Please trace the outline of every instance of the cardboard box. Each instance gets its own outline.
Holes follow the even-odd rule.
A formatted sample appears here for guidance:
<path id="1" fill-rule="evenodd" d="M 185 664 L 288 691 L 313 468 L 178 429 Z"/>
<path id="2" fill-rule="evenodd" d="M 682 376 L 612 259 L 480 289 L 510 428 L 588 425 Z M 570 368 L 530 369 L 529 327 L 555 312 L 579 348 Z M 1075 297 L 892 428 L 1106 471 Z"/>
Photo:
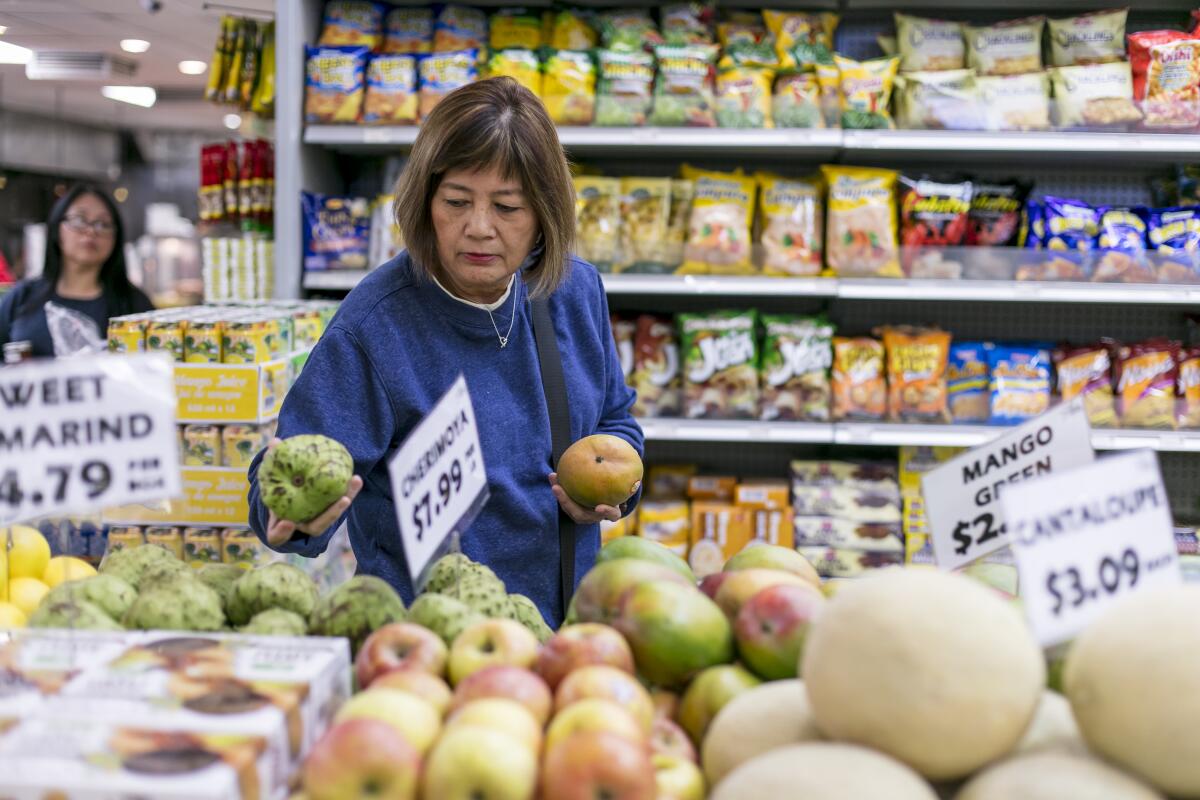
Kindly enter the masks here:
<path id="1" fill-rule="evenodd" d="M 689 502 L 683 500 L 644 500 L 638 506 L 638 533 L 645 538 L 655 541 L 683 558 L 687 558 L 691 542 L 690 538 L 691 522 Z"/>
<path id="2" fill-rule="evenodd" d="M 648 468 L 644 489 L 644 496 L 651 499 L 660 500 L 680 500 L 686 498 L 689 479 L 695 475 L 698 470 L 697 465 L 669 465 L 655 464 Z"/>
<path id="3" fill-rule="evenodd" d="M 786 507 L 782 509 L 771 509 L 749 508 L 751 529 L 751 540 L 747 546 L 752 546 L 756 544 L 768 544 L 780 546 L 790 549 L 795 547 L 793 517 L 791 509 Z"/>
<path id="4" fill-rule="evenodd" d="M 735 486 L 734 504 L 754 509 L 774 510 L 790 508 L 790 488 L 788 482 L 781 480 L 765 480 L 744 481 Z"/>
<path id="5" fill-rule="evenodd" d="M 748 544 L 751 537 L 751 510 L 730 503 L 697 501 L 692 504 L 691 521 L 691 544 L 688 561 L 696 575 L 701 578 L 719 571 L 724 567 L 725 562 Z"/>
<path id="6" fill-rule="evenodd" d="M 694 501 L 716 501 L 729 502 L 733 500 L 735 490 L 738 483 L 737 478 L 732 476 L 694 476 L 688 479 L 687 497 Z"/>

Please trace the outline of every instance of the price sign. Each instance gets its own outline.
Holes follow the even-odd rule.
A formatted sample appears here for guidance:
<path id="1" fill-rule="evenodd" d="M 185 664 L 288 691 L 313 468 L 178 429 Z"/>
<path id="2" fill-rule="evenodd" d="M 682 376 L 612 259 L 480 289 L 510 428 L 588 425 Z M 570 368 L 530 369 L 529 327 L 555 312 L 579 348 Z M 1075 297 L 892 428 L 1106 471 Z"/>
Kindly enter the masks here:
<path id="1" fill-rule="evenodd" d="M 180 473 L 172 362 L 160 354 L 108 355 L 34 363 L 0 369 L 0 526 L 49 514 L 76 513 L 124 503 L 160 500 L 180 495 Z"/>
<path id="2" fill-rule="evenodd" d="M 1139 451 L 1100 460 L 1091 465 L 1014 488 L 1001 500 L 1010 526 L 1024 604 L 1035 633 L 1045 647 L 1071 639 L 1121 596 L 1143 588 L 1181 582 L 1171 511 L 1156 457 L 1152 452 Z"/>
<path id="3" fill-rule="evenodd" d="M 1094 461 L 1087 418 L 1081 401 L 1076 400 L 1031 420 L 989 443 L 961 455 L 923 476 L 922 487 L 936 562 L 941 569 L 955 569 L 1009 545 L 1010 539 L 1000 499 L 1012 485 L 1052 473 L 1085 465 Z"/>
<path id="4" fill-rule="evenodd" d="M 411 576 L 415 579 L 452 534 L 463 532 L 475 518 L 489 497 L 486 475 L 473 407 L 465 379 L 461 374 L 445 395 L 409 435 L 388 464 L 403 546 Z"/>

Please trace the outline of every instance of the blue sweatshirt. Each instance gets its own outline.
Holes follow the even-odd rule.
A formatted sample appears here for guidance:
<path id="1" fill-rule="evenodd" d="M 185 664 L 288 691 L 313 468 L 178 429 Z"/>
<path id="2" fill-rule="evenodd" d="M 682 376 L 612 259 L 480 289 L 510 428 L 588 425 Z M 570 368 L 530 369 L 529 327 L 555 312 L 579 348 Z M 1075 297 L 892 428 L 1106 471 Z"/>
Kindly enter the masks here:
<path id="1" fill-rule="evenodd" d="M 385 578 L 409 603 L 414 595 L 401 543 L 386 464 L 393 452 L 462 372 L 466 377 L 477 421 L 491 498 L 461 539 L 464 554 L 491 567 L 513 592 L 529 595 L 552 626 L 561 623 L 564 605 L 559 586 L 558 506 L 546 477 L 551 470 L 551 436 L 526 287 L 520 278 L 514 281 L 509 299 L 492 313 L 501 332 L 506 332 L 515 309 L 516 317 L 508 344 L 503 350 L 487 311 L 455 300 L 433 282 L 415 277 L 406 251 L 369 275 L 346 298 L 284 401 L 279 420 L 278 437 L 319 432 L 345 444 L 365 485 L 347 513 L 349 535 L 361 572 Z M 572 441 L 598 432 L 619 435 L 643 452 L 643 434 L 630 412 L 635 393 L 625 385 L 611 332 L 606 299 L 597 271 L 590 264 L 572 259 L 567 275 L 549 301 L 567 386 Z M 577 526 L 575 581 L 593 565 L 599 545 L 598 525 Z M 259 496 L 256 479 L 261 453 L 250 466 L 250 523 L 264 543 L 268 513 Z M 298 535 L 277 550 L 313 557 L 323 552 L 340 521 L 319 537 Z"/>

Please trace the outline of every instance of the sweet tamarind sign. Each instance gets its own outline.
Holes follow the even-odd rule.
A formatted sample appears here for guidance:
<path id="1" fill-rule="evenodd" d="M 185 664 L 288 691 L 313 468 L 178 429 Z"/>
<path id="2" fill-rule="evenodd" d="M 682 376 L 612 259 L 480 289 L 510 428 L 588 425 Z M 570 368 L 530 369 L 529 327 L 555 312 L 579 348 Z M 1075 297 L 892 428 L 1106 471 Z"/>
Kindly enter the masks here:
<path id="1" fill-rule="evenodd" d="M 157 501 L 181 494 L 178 439 L 176 432 L 173 363 L 162 354 L 104 355 L 31 363 L 0 369 L 0 526 L 49 514 L 78 513 L 126 503 Z"/>

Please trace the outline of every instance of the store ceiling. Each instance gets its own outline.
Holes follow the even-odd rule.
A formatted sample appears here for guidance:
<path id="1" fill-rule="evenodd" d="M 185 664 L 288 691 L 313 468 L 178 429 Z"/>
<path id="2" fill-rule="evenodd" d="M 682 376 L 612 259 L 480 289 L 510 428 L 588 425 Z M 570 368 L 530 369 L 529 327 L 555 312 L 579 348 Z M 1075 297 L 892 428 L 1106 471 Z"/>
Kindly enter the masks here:
<path id="1" fill-rule="evenodd" d="M 222 3 L 199 0 L 156 0 L 161 9 L 154 14 L 146 11 L 152 0 L 0 0 L 0 26 L 8 26 L 0 40 L 33 49 L 101 52 L 137 63 L 136 73 L 128 78 L 92 83 L 27 80 L 24 66 L 0 64 L 0 107 L 121 128 L 214 131 L 223 130 L 222 119 L 231 109 L 204 102 L 201 95 L 208 75 L 188 76 L 179 72 L 178 63 L 188 58 L 208 62 L 218 33 L 220 14 L 229 6 L 260 12 L 273 12 L 275 0 L 232 0 Z M 161 97 L 153 108 L 145 109 L 102 97 L 99 89 L 103 83 L 153 86 Z M 122 52 L 119 41 L 131 38 L 150 41 L 150 49 L 141 55 Z"/>

